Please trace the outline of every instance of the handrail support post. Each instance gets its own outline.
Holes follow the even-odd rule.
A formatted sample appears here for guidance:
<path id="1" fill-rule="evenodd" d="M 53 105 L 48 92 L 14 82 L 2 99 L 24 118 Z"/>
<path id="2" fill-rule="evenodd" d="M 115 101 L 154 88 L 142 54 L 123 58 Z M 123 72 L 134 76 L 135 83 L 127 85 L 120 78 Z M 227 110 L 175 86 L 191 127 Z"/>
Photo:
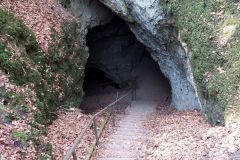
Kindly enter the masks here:
<path id="1" fill-rule="evenodd" d="M 97 130 L 97 124 L 95 116 L 93 119 L 93 124 L 94 132 L 96 140 L 96 144 L 97 146 L 99 142 Z"/>
<path id="2" fill-rule="evenodd" d="M 79 135 L 75 140 L 72 146 L 67 152 L 64 158 L 64 160 L 69 160 L 71 157 L 72 155 L 73 160 L 77 160 L 78 159 L 76 153 L 76 149 L 78 145 L 81 141 L 83 138 L 84 134 L 87 130 L 89 127 L 93 126 L 93 130 L 95 135 L 96 141 L 96 145 L 100 144 L 99 143 L 100 133 L 98 136 L 97 125 L 96 117 L 108 110 L 111 107 L 112 110 L 111 110 L 113 117 L 113 124 L 115 127 L 115 118 L 116 110 L 114 106 L 120 101 L 124 98 L 128 96 L 130 94 L 130 90 L 128 93 L 123 96 L 122 95 L 119 99 L 119 94 L 117 91 L 117 96 L 116 100 L 103 109 L 97 113 L 96 112 L 84 127 L 80 134 Z"/>
<path id="3" fill-rule="evenodd" d="M 77 160 L 78 159 L 76 153 L 76 152 L 75 150 L 72 154 L 73 158 L 73 160 Z"/>
<path id="4" fill-rule="evenodd" d="M 115 111 L 113 106 L 112 108 L 112 124 L 114 128 L 115 126 Z"/>

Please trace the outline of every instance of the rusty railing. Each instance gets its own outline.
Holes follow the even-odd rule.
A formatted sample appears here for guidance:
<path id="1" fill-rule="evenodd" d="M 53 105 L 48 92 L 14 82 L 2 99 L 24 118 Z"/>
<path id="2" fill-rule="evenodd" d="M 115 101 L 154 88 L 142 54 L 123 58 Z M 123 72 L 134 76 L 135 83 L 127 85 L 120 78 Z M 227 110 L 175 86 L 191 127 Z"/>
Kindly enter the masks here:
<path id="1" fill-rule="evenodd" d="M 117 92 L 116 100 L 94 115 L 92 117 L 85 126 L 84 128 L 79 135 L 75 140 L 73 145 L 72 146 L 68 151 L 64 158 L 64 160 L 69 160 L 71 157 L 72 155 L 73 159 L 73 160 L 77 160 L 78 159 L 76 153 L 76 149 L 83 138 L 84 135 L 87 130 L 92 126 L 93 126 L 94 136 L 95 134 L 94 149 L 99 143 L 99 139 L 101 135 L 102 134 L 98 134 L 97 125 L 96 117 L 103 114 L 104 113 L 109 110 L 111 111 L 112 119 L 112 123 L 114 127 L 115 125 L 115 108 L 114 106 L 119 102 L 125 98 L 130 94 L 132 94 L 132 100 L 135 100 L 136 96 L 136 89 L 132 89 L 132 90 L 120 97 L 119 98 L 119 93 Z"/>

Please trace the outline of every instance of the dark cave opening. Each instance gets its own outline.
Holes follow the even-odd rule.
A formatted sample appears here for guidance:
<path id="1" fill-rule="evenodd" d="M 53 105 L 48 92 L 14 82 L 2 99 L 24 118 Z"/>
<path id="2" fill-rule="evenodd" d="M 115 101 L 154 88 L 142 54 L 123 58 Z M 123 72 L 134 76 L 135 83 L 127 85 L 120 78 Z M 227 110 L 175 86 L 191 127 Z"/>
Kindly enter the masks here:
<path id="1" fill-rule="evenodd" d="M 87 45 L 89 49 L 89 55 L 85 70 L 84 88 L 85 96 L 84 101 L 91 96 L 97 96 L 97 95 L 113 93 L 131 88 L 131 84 L 137 86 L 137 99 L 144 100 L 164 101 L 168 97 L 170 97 L 168 103 L 171 101 L 171 87 L 167 78 L 163 75 L 157 62 L 153 60 L 153 59 L 145 46 L 139 42 L 131 31 L 128 25 L 120 18 L 114 18 L 112 21 L 104 25 L 95 27 L 89 30 L 87 36 Z M 86 105 L 84 108 L 89 109 Z"/>
<path id="2" fill-rule="evenodd" d="M 103 71 L 96 68 L 86 68 L 85 71 L 85 77 L 84 81 L 83 88 L 85 92 L 85 96 L 89 96 L 97 94 L 104 93 L 103 90 L 105 88 L 108 86 L 110 86 L 117 89 L 118 88 L 118 84 L 114 82 L 109 78 L 106 75 Z"/>

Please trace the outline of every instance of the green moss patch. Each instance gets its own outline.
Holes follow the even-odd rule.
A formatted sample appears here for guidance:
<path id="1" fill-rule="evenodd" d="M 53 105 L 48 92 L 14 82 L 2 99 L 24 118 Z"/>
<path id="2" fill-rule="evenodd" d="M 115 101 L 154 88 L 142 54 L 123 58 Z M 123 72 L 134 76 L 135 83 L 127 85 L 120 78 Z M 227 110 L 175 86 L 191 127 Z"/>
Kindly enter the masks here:
<path id="1" fill-rule="evenodd" d="M 9 40 L 16 42 L 16 44 L 24 46 L 24 48 L 29 55 L 29 56 L 33 56 L 34 55 L 30 55 L 35 53 L 38 51 L 39 47 L 35 37 L 33 33 L 26 27 L 22 21 L 18 19 L 11 13 L 7 11 L 3 10 L 0 9 L 0 32 L 1 34 L 6 36 Z"/>
<path id="2" fill-rule="evenodd" d="M 217 0 L 209 1 L 201 0 L 197 1 L 185 0 L 177 1 L 179 0 L 165 0 L 165 11 L 175 20 L 175 24 L 179 31 L 180 37 L 187 45 L 192 57 L 191 62 L 193 67 L 194 75 L 200 93 L 207 102 L 204 104 L 206 113 L 210 118 L 208 107 L 213 107 L 212 103 L 208 103 L 214 99 L 216 108 L 223 111 L 232 103 L 234 96 L 239 86 L 240 68 L 239 64 L 240 60 L 239 52 L 240 48 L 239 35 L 240 31 L 238 18 L 239 12 L 235 3 L 233 2 L 227 2 L 223 0 Z M 214 113 L 217 114 L 215 110 Z"/>
<path id="3" fill-rule="evenodd" d="M 87 58 L 87 52 L 85 46 L 84 32 L 80 31 L 78 28 L 78 24 L 74 22 L 68 22 L 63 25 L 61 35 L 53 31 L 53 39 L 54 43 L 49 47 L 49 53 L 43 53 L 40 49 L 37 43 L 34 35 L 23 23 L 23 22 L 14 17 L 14 15 L 4 10 L 0 10 L 0 33 L 9 39 L 7 42 L 0 42 L 0 67 L 6 74 L 10 75 L 10 80 L 17 85 L 22 86 L 33 86 L 31 87 L 37 94 L 37 101 L 39 109 L 42 112 L 40 116 L 38 112 L 35 116 L 38 121 L 47 124 L 51 121 L 52 117 L 51 113 L 54 113 L 59 107 L 79 107 L 83 93 L 82 87 L 85 63 Z M 9 43 L 15 43 L 21 53 L 17 55 L 14 50 L 7 47 Z"/>
<path id="4" fill-rule="evenodd" d="M 28 140 L 28 134 L 22 131 L 19 131 L 15 129 L 12 131 L 12 136 L 14 140 L 19 141 L 24 145 L 26 145 L 26 144 Z"/>
<path id="5" fill-rule="evenodd" d="M 0 120 L 4 119 L 5 123 L 11 123 L 11 121 L 22 119 L 27 121 L 27 122 L 31 127 L 30 131 L 27 135 L 26 134 L 15 129 L 12 133 L 13 139 L 25 144 L 32 141 L 39 154 L 41 152 L 40 159 L 44 159 L 50 155 L 51 149 L 51 145 L 41 141 L 40 137 L 46 134 L 45 127 L 51 123 L 56 116 L 55 112 L 59 109 L 65 107 L 79 107 L 82 100 L 83 92 L 82 88 L 84 73 L 84 67 L 88 56 L 85 41 L 85 31 L 79 30 L 80 26 L 75 22 L 67 22 L 62 25 L 61 34 L 57 33 L 53 30 L 52 34 L 53 42 L 49 49 L 48 53 L 44 53 L 40 48 L 33 33 L 22 21 L 18 19 L 11 13 L 0 9 L 0 70 L 9 76 L 10 83 L 25 89 L 24 93 L 15 93 L 15 91 L 10 91 L 3 87 L 0 90 Z M 28 119 L 28 114 L 33 115 L 33 119 Z M 26 103 L 26 98 L 32 102 L 30 103 Z M 38 109 L 31 109 L 34 107 Z"/>

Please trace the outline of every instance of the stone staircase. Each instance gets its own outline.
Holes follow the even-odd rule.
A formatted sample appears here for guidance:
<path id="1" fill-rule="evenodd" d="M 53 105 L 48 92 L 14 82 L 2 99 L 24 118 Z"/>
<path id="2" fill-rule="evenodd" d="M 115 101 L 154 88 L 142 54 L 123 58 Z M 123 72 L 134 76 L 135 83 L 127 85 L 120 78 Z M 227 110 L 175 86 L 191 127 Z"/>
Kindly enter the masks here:
<path id="1" fill-rule="evenodd" d="M 141 157 L 139 157 L 138 151 L 141 147 L 141 142 L 146 138 L 147 134 L 148 131 L 143 127 L 143 123 L 147 120 L 147 116 L 151 113 L 154 112 L 157 104 L 157 102 L 153 101 L 133 101 L 131 107 L 126 108 L 126 113 L 122 119 L 120 120 L 115 129 L 114 133 L 111 134 L 107 139 L 105 145 L 103 153 L 99 154 L 97 158 L 99 160 L 128 160 L 141 159 Z"/>

